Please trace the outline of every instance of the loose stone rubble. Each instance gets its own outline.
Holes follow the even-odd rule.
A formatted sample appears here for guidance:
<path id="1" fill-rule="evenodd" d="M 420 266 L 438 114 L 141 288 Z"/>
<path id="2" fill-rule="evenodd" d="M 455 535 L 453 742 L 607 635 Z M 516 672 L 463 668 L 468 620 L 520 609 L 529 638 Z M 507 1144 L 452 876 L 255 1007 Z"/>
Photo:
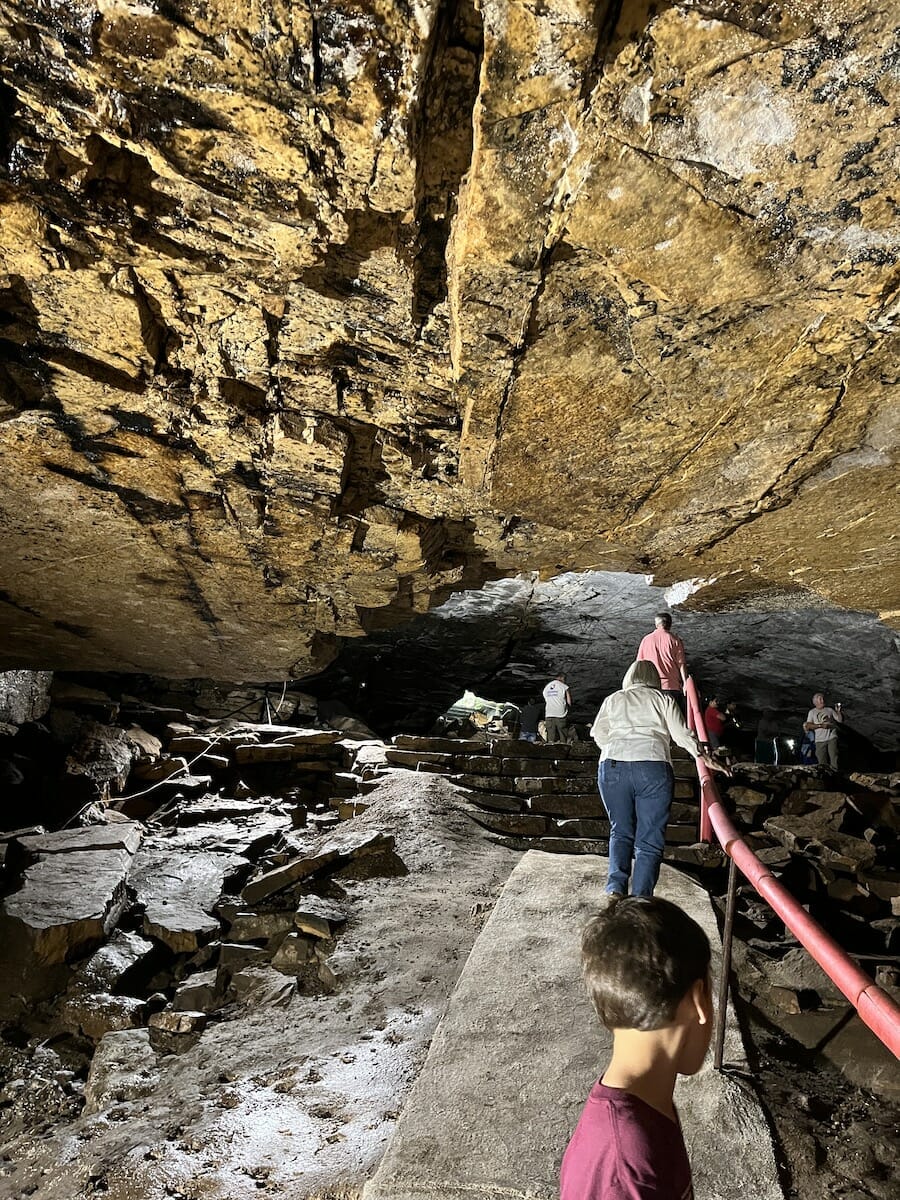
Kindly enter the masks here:
<path id="1" fill-rule="evenodd" d="M 7 835 L 0 917 L 5 976 L 17 982 L 2 1013 L 7 1105 L 1 1114 L 0 1186 L 54 1200 L 105 1194 L 113 1200 L 160 1200 L 166 1189 L 239 1200 L 264 1188 L 301 1197 L 332 1188 L 353 1195 L 375 1162 L 485 910 L 525 846 L 566 853 L 606 852 L 608 830 L 596 790 L 596 747 L 581 742 L 547 747 L 483 734 L 467 740 L 397 735 L 390 743 L 347 739 L 341 731 L 212 717 L 70 690 L 64 696 L 69 730 L 88 720 L 104 745 L 126 732 L 137 749 L 122 793 L 115 775 L 92 780 L 93 798 L 73 828 L 20 830 Z M 748 840 L 786 883 L 888 989 L 897 987 L 900 880 L 895 864 L 900 825 L 900 777 L 880 775 L 825 778 L 817 769 L 740 765 L 722 790 Z M 744 999 L 793 1038 L 798 1020 L 841 1020 L 846 1004 L 751 890 L 739 889 L 735 955 Z M 665 857 L 700 875 L 715 894 L 724 883 L 722 853 L 696 842 L 698 812 L 692 763 L 676 758 L 676 796 Z M 860 1074 L 888 1097 L 892 1087 L 870 1046 L 856 1055 Z M 121 724 L 97 722 L 103 708 Z"/>

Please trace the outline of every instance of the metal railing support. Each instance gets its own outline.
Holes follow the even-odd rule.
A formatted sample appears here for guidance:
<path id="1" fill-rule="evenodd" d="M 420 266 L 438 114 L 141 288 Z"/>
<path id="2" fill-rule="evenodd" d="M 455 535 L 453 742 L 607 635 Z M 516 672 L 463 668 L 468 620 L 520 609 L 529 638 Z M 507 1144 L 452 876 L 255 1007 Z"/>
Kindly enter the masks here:
<path id="1" fill-rule="evenodd" d="M 734 859 L 730 859 L 725 917 L 723 932 L 723 944 L 718 1002 L 716 1017 L 714 1049 L 714 1068 L 721 1071 L 722 1066 L 726 1019 L 731 969 L 734 919 L 736 903 L 737 868 Z"/>
<path id="2" fill-rule="evenodd" d="M 688 720 L 688 725 L 695 733 L 699 741 L 703 743 L 708 743 L 708 736 L 695 684 L 692 677 L 688 677 L 684 684 L 684 691 L 687 704 Z M 709 817 L 707 796 L 701 786 L 699 833 L 699 842 L 710 844 L 713 837 L 713 832 Z"/>

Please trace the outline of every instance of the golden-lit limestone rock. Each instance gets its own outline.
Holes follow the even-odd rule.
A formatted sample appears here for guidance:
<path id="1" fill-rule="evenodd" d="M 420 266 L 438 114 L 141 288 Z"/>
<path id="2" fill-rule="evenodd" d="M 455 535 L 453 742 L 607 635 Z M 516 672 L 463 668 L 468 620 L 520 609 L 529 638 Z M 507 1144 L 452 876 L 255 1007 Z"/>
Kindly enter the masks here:
<path id="1" fill-rule="evenodd" d="M 502 197 L 518 183 L 521 203 L 534 202 L 536 218 L 527 229 L 510 203 L 505 224 L 489 212 L 487 235 L 472 211 L 457 228 L 455 367 L 468 405 L 462 448 L 463 469 L 489 487 L 494 507 L 544 526 L 603 531 L 667 577 L 753 574 L 759 586 L 804 582 L 841 603 L 895 610 L 900 583 L 896 538 L 897 496 L 888 481 L 897 441 L 876 418 L 870 359 L 889 389 L 896 378 L 897 250 L 887 162 L 898 145 L 892 131 L 900 89 L 884 39 L 885 12 L 848 13 L 844 5 L 779 10 L 774 4 L 746 30 L 734 5 L 675 6 L 629 28 L 633 12 L 606 34 L 596 86 L 566 107 L 549 86 L 538 114 L 528 113 L 547 152 L 541 161 L 521 126 L 506 158 L 491 161 L 503 181 L 480 180 L 481 194 Z M 469 298 L 476 293 L 481 308 L 512 300 L 508 321 L 520 337 L 477 339 L 482 322 Z M 500 227 L 521 255 L 523 269 L 511 278 L 509 258 L 494 272 L 484 248 Z M 866 521 L 883 564 L 880 574 L 852 560 Z M 777 541 L 766 537 L 758 515 L 786 505 Z M 816 487 L 811 480 L 832 461 L 845 463 L 835 487 Z M 850 497 L 874 487 L 873 514 L 858 512 Z M 876 455 L 862 452 L 873 419 L 880 430 Z M 795 536 L 788 515 L 796 504 L 805 515 Z M 550 153 L 562 141 L 569 149 L 563 164 Z M 504 55 L 505 47 L 487 42 L 486 55 Z M 844 586 L 850 564 L 860 582 Z"/>
<path id="2" fill-rule="evenodd" d="M 0 15 L 6 69 L 0 89 L 0 239 L 3 357 L 0 363 L 0 620 L 10 665 L 118 668 L 233 678 L 304 674 L 328 661 L 339 639 L 397 622 L 459 588 L 514 570 L 629 569 L 712 581 L 693 601 L 709 604 L 762 588 L 803 588 L 898 621 L 896 364 L 897 350 L 896 120 L 900 88 L 888 36 L 900 19 L 879 3 L 701 4 L 598 6 L 583 0 L 388 3 L 308 8 L 281 0 L 184 2 L 177 10 L 115 1 L 4 3 Z"/>

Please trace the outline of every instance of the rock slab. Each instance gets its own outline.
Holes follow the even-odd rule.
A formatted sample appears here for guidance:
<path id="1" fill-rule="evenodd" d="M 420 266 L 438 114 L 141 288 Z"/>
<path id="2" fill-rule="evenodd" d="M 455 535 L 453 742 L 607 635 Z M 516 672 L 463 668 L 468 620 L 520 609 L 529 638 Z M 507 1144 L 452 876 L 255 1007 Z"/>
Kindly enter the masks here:
<path id="1" fill-rule="evenodd" d="M 600 1028 L 580 983 L 579 942 L 581 928 L 596 909 L 605 873 L 604 860 L 553 856 L 532 850 L 519 862 L 471 952 L 382 1164 L 363 1190 L 364 1200 L 471 1200 L 472 1196 L 503 1196 L 505 1200 L 557 1200 L 560 1158 L 588 1093 L 609 1053 L 609 1035 Z M 694 1170 L 697 1200 L 780 1200 L 781 1194 L 766 1120 L 753 1094 L 707 1065 L 695 1078 L 681 1082 L 675 1094 Z M 706 893 L 664 865 L 658 892 L 687 909 L 705 928 L 716 952 L 719 937 Z M 732 1025 L 726 1041 L 726 1058 L 743 1057 L 739 1034 Z"/>

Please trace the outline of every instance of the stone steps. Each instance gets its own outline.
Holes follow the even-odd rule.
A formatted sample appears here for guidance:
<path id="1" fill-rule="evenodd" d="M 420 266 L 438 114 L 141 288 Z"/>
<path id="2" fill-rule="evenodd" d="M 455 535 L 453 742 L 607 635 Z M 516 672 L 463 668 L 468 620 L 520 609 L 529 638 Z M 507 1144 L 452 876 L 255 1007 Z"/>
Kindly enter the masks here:
<path id="1" fill-rule="evenodd" d="M 547 745 L 517 740 L 457 739 L 399 735 L 384 750 L 384 763 L 365 786 L 377 786 L 378 773 L 396 767 L 444 776 L 466 792 L 467 811 L 478 824 L 524 848 L 529 844 L 570 852 L 605 852 L 609 828 L 597 788 L 598 750 L 591 742 Z M 675 774 L 675 801 L 665 840 L 672 847 L 696 842 L 698 814 L 696 773 L 692 759 L 677 750 L 672 764 Z"/>

